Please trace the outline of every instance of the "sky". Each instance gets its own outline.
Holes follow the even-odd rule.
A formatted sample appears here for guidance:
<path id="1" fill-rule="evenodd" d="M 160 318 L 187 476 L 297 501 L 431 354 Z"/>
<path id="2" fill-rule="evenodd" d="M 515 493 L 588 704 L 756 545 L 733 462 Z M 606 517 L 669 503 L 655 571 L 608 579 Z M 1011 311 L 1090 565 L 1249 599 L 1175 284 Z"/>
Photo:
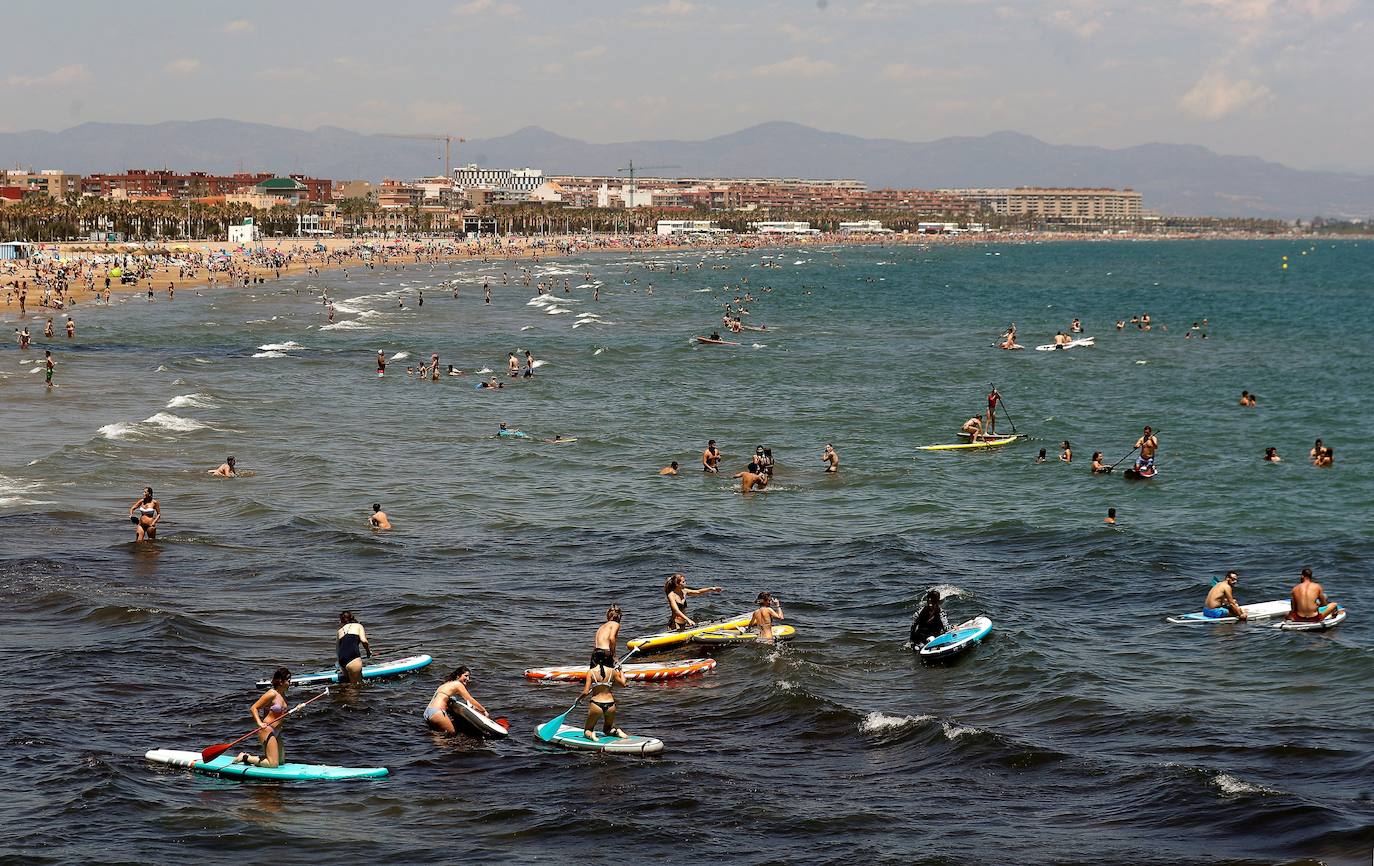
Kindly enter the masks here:
<path id="1" fill-rule="evenodd" d="M 1150 142 L 1198 144 L 1222 153 L 1255 155 L 1297 167 L 1374 172 L 1374 0 L 756 0 L 474 0 L 151 2 L 7 0 L 0 16 L 0 131 L 58 130 L 89 121 L 149 123 L 222 117 L 309 129 L 328 124 L 364 132 L 444 133 L 471 138 L 495 137 L 532 124 L 589 142 L 710 137 L 767 121 L 786 119 L 829 131 L 916 141 L 1013 129 L 1053 143 L 1123 147 Z"/>

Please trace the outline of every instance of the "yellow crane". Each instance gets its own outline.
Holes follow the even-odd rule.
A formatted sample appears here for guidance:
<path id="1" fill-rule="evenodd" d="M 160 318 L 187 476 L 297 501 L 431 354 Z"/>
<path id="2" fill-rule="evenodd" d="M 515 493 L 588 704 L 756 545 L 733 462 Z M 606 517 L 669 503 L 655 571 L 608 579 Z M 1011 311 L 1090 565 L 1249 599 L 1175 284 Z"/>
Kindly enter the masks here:
<path id="1" fill-rule="evenodd" d="M 444 175 L 448 178 L 451 174 L 451 145 L 454 140 L 465 144 L 465 138 L 444 134 L 404 134 L 382 133 L 381 137 L 427 140 L 444 143 L 444 160 L 445 166 Z"/>

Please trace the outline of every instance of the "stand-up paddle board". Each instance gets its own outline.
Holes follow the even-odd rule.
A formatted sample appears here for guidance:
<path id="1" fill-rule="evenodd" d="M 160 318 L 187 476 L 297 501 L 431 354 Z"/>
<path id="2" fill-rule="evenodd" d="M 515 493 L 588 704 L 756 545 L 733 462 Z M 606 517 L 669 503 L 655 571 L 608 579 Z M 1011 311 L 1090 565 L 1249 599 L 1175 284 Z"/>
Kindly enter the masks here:
<path id="1" fill-rule="evenodd" d="M 1054 344 L 1039 345 L 1035 347 L 1037 351 L 1043 351 L 1066 350 L 1077 347 L 1090 347 L 1095 345 L 1095 338 L 1090 337 L 1073 340 L 1067 343 L 1058 345 Z"/>
<path id="2" fill-rule="evenodd" d="M 708 345 L 719 345 L 736 346 L 740 345 L 738 342 L 728 341 L 721 339 L 713 339 L 703 336 L 698 336 L 694 338 L 698 343 Z"/>
<path id="3" fill-rule="evenodd" d="M 641 653 L 654 652 L 688 643 L 695 635 L 711 631 L 733 628 L 743 628 L 748 626 L 752 618 L 752 612 L 729 619 L 700 625 L 681 630 L 665 632 L 629 640 L 626 644 L 628 648 L 637 650 Z"/>
<path id="4" fill-rule="evenodd" d="M 145 757 L 150 762 L 185 768 L 201 774 L 226 778 L 245 778 L 271 780 L 327 781 L 383 777 L 389 775 L 386 767 L 346 767 L 327 765 L 285 763 L 273 768 L 261 767 L 243 763 L 233 764 L 234 754 L 225 753 L 208 762 L 203 761 L 199 752 L 181 750 L 156 749 L 146 752 Z"/>
<path id="5" fill-rule="evenodd" d="M 1291 610 L 1290 600 L 1281 600 L 1240 606 L 1250 621 L 1266 620 L 1286 616 Z M 1168 617 L 1167 622 L 1174 624 L 1220 624 L 1240 622 L 1239 618 L 1229 614 L 1219 617 L 1209 617 L 1202 611 L 1192 613 Z"/>
<path id="6" fill-rule="evenodd" d="M 482 713 L 460 698 L 450 696 L 449 701 L 449 706 L 456 716 L 483 737 L 496 738 L 506 738 L 510 732 L 508 726 Z"/>
<path id="7" fill-rule="evenodd" d="M 1021 435 L 1011 435 L 992 439 L 958 443 L 921 446 L 916 450 L 931 451 L 971 450 L 998 447 L 1013 443 L 1019 439 Z"/>
<path id="8" fill-rule="evenodd" d="M 659 662 L 623 664 L 620 669 L 626 681 L 655 681 L 688 677 L 703 674 L 713 669 L 717 663 L 714 659 L 696 658 Z M 587 666 L 569 665 L 528 669 L 523 673 L 526 678 L 536 680 L 566 682 L 582 682 L 587 672 Z"/>
<path id="9" fill-rule="evenodd" d="M 425 654 L 362 666 L 361 676 L 365 680 L 397 676 L 424 668 L 432 663 L 432 657 Z M 313 686 L 340 682 L 341 671 L 336 669 L 295 676 L 290 680 L 291 686 Z M 263 679 L 256 682 L 257 687 L 264 688 L 271 686 L 271 679 Z"/>
<path id="10" fill-rule="evenodd" d="M 919 648 L 919 656 L 925 660 L 939 660 L 952 658 L 973 647 L 992 630 L 993 624 L 987 616 L 978 616 L 959 625 L 946 632 L 931 639 Z"/>
<path id="11" fill-rule="evenodd" d="M 1348 614 L 1344 607 L 1337 605 L 1337 611 L 1333 616 L 1325 617 L 1319 621 L 1306 621 L 1284 620 L 1273 624 L 1272 627 L 1280 629 L 1297 631 L 1324 630 L 1330 629 L 1344 622 Z M 1329 609 L 1329 605 L 1319 608 L 1320 612 L 1324 613 Z"/>
<path id="12" fill-rule="evenodd" d="M 589 740 L 581 727 L 564 724 L 547 742 L 565 749 L 585 751 L 596 751 L 614 754 L 645 755 L 657 754 L 663 751 L 665 743 L 655 738 L 639 736 L 616 737 L 594 732 L 593 737 Z"/>
<path id="13" fill-rule="evenodd" d="M 695 635 L 692 639 L 692 643 L 707 645 L 731 645 L 759 643 L 759 633 L 757 629 L 747 628 L 731 628 L 714 630 Z M 788 625 L 777 625 L 772 628 L 774 642 L 791 641 L 795 636 L 795 627 Z"/>
<path id="14" fill-rule="evenodd" d="M 1158 466 L 1152 466 L 1142 470 L 1138 470 L 1133 467 L 1125 469 L 1122 474 L 1124 479 L 1131 480 L 1150 480 L 1158 475 Z"/>

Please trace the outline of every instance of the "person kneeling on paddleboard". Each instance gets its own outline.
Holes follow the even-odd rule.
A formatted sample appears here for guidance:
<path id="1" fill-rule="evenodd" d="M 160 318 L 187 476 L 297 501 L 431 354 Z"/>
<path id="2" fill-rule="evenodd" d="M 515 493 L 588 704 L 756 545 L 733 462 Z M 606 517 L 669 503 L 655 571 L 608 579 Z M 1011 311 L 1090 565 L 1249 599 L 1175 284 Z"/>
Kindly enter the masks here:
<path id="1" fill-rule="evenodd" d="M 271 679 L 272 686 L 251 705 L 250 712 L 258 727 L 257 734 L 264 751 L 262 758 L 243 752 L 234 758 L 234 763 L 246 763 L 257 767 L 275 768 L 284 763 L 284 747 L 280 737 L 279 724 L 289 711 L 285 695 L 290 686 L 291 674 L 287 668 L 281 667 L 276 670 Z"/>
<path id="2" fill-rule="evenodd" d="M 446 681 L 438 687 L 423 713 L 424 722 L 433 730 L 448 734 L 452 734 L 456 732 L 448 707 L 450 699 L 456 698 L 466 702 L 479 712 L 489 716 L 488 712 L 471 694 L 467 687 L 471 679 L 470 669 L 464 665 L 457 668 L 451 673 Z"/>
<path id="3" fill-rule="evenodd" d="M 602 720 L 604 732 L 609 736 L 622 738 L 630 736 L 621 729 L 615 726 L 616 704 L 612 691 L 612 685 L 623 686 L 627 684 L 621 669 L 613 665 L 608 667 L 606 662 L 595 656 L 585 676 L 582 697 L 589 697 L 588 706 L 588 716 L 584 726 L 585 738 L 595 743 L 597 738 L 594 730 L 598 722 Z"/>
<path id="4" fill-rule="evenodd" d="M 1238 572 L 1233 570 L 1226 573 L 1225 579 L 1214 584 L 1209 591 L 1204 602 L 1203 611 L 1204 617 L 1217 619 L 1233 616 L 1242 621 L 1247 620 L 1247 615 L 1234 596 L 1233 586 L 1238 582 Z"/>
<path id="5" fill-rule="evenodd" d="M 931 589 L 926 595 L 925 605 L 913 618 L 910 633 L 910 643 L 913 648 L 919 649 L 932 639 L 948 631 L 950 626 L 942 609 L 939 591 Z"/>
<path id="6" fill-rule="evenodd" d="M 340 626 L 337 633 L 337 659 L 343 682 L 358 683 L 362 681 L 363 653 L 371 659 L 372 653 L 364 628 L 356 619 L 351 611 L 343 611 L 339 616 Z"/>

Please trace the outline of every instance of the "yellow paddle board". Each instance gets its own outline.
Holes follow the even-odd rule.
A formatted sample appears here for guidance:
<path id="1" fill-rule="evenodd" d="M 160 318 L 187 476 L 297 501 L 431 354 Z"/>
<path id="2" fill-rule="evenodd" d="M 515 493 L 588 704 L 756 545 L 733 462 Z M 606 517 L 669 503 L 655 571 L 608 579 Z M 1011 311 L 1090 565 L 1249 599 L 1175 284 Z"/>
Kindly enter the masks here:
<path id="1" fill-rule="evenodd" d="M 696 635 L 723 629 L 742 628 L 748 626 L 752 618 L 752 612 L 726 620 L 707 623 L 676 631 L 665 632 L 628 640 L 625 645 L 631 649 L 636 649 L 641 653 L 685 645 Z"/>
<path id="2" fill-rule="evenodd" d="M 983 449 L 1003 446 L 1016 441 L 1021 437 L 1014 435 L 988 440 L 962 443 L 921 446 L 917 450 L 932 451 Z"/>

